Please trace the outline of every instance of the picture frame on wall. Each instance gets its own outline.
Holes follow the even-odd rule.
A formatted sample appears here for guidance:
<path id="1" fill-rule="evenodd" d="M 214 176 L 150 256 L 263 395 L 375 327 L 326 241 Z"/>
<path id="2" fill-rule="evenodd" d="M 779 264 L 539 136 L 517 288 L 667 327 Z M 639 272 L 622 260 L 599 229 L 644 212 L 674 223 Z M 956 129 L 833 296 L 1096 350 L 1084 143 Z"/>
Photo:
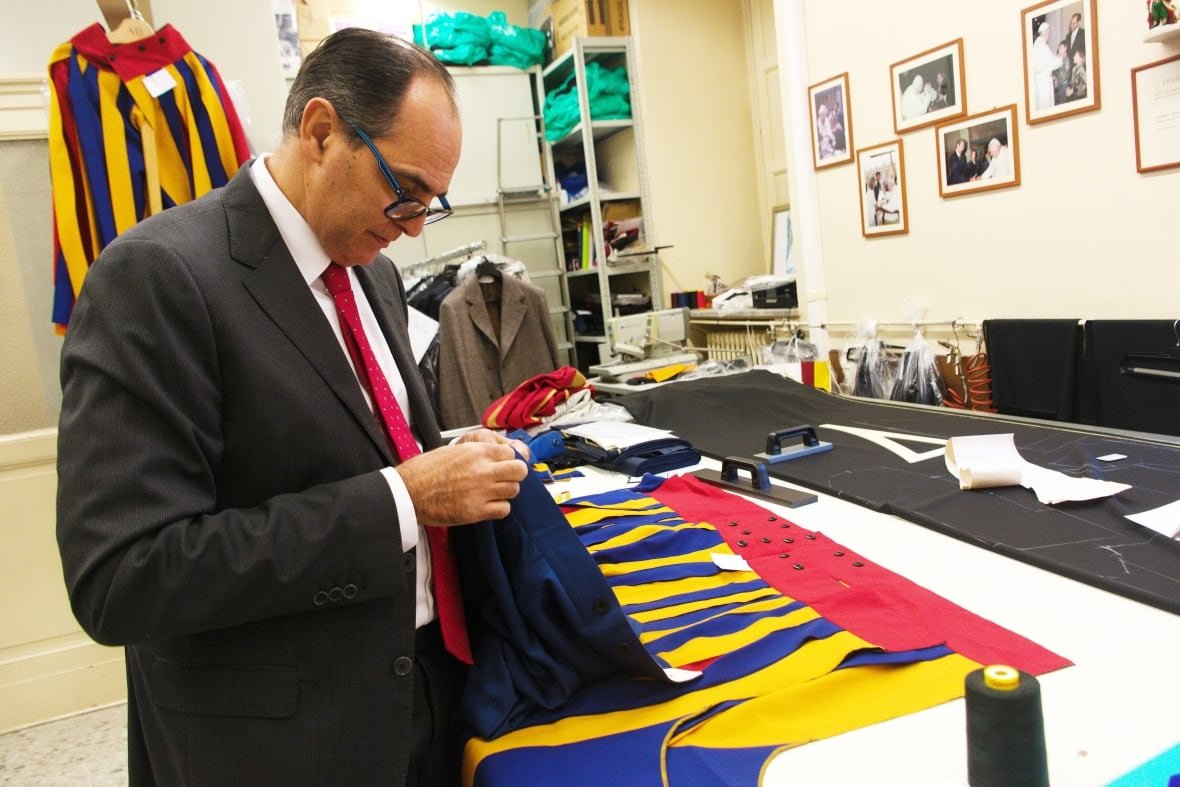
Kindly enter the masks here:
<path id="1" fill-rule="evenodd" d="M 1144 173 L 1180 167 L 1180 126 L 1175 122 L 1180 113 L 1180 54 L 1134 68 L 1131 72 L 1137 172 Z"/>
<path id="2" fill-rule="evenodd" d="M 886 143 L 859 149 L 857 153 L 861 208 L 862 235 L 867 238 L 908 233 L 909 225 L 905 186 L 904 146 L 901 138 Z"/>
<path id="3" fill-rule="evenodd" d="M 772 208 L 772 255 L 771 270 L 772 274 L 781 276 L 792 275 L 796 273 L 793 258 L 793 230 L 789 205 L 780 205 Z"/>
<path id="4" fill-rule="evenodd" d="M 890 74 L 895 130 L 897 135 L 965 115 L 967 111 L 963 49 L 963 39 L 959 38 L 890 65 Z"/>
<path id="5" fill-rule="evenodd" d="M 1048 0 L 1024 9 L 1021 13 L 1022 43 L 1026 118 L 1030 125 L 1100 109 L 1099 51 L 1096 9 L 1096 0 Z"/>
<path id="6" fill-rule="evenodd" d="M 1020 178 L 1017 106 L 1013 104 L 1008 106 L 966 117 L 936 128 L 940 196 L 944 198 L 1020 185 Z"/>
<path id="7" fill-rule="evenodd" d="M 812 140 L 813 163 L 816 170 L 851 162 L 852 158 L 853 140 L 848 73 L 844 73 L 808 87 Z"/>

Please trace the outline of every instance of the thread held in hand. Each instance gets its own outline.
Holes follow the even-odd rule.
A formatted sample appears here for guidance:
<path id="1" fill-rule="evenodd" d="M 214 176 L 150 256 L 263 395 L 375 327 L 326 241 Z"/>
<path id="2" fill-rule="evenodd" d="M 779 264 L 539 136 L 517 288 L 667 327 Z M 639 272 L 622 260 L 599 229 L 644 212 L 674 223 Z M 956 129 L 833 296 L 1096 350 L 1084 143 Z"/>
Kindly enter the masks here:
<path id="1" fill-rule="evenodd" d="M 968 750 L 968 780 L 971 787 L 1041 787 L 1049 784 L 1040 690 L 1036 677 L 1007 666 L 993 665 L 972 672 L 966 676 L 966 703 Z"/>

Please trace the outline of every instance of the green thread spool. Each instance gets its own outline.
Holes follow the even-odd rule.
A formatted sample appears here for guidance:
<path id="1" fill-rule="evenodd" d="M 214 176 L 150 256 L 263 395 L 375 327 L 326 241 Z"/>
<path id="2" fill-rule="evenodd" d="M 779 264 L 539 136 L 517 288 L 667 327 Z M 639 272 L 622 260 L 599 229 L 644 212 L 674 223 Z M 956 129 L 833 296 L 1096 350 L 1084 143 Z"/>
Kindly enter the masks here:
<path id="1" fill-rule="evenodd" d="M 1004 665 L 992 665 L 972 672 L 965 678 L 968 749 L 968 780 L 971 787 L 1046 787 L 1049 783 L 1039 682 L 1035 677 Z"/>

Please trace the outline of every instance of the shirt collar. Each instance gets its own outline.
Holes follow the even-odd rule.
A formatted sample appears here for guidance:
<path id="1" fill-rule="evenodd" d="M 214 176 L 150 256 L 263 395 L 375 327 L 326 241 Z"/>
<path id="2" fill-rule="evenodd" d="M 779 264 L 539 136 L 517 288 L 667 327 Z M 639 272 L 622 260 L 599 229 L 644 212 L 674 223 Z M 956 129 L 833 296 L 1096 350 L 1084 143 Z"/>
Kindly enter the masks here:
<path id="1" fill-rule="evenodd" d="M 255 185 L 306 283 L 311 286 L 318 280 L 330 261 L 314 233 L 304 218 L 281 191 L 268 169 L 266 162 L 270 155 L 264 153 L 249 169 Z"/>

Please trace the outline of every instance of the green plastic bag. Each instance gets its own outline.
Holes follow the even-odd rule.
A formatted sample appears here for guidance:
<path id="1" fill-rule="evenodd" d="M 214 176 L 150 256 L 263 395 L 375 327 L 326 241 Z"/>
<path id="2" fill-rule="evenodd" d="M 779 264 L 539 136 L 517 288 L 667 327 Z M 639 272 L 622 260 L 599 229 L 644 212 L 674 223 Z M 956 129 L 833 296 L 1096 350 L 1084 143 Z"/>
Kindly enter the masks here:
<path id="1" fill-rule="evenodd" d="M 458 65 L 470 65 L 487 60 L 491 43 L 491 33 L 487 19 L 470 13 L 461 11 L 433 14 L 423 26 L 414 26 L 415 43 L 428 48 L 443 63 Z"/>
<path id="2" fill-rule="evenodd" d="M 603 68 L 598 62 L 592 61 L 586 64 L 587 95 L 591 118 L 600 120 L 627 119 L 632 118 L 629 84 L 625 68 Z M 543 108 L 543 113 L 546 129 L 546 139 L 551 142 L 559 140 L 570 132 L 580 121 L 578 99 L 574 84 L 574 72 L 559 87 L 546 95 Z"/>
<path id="3" fill-rule="evenodd" d="M 543 62 L 546 39 L 544 34 L 539 30 L 509 24 L 504 11 L 493 11 L 487 18 L 491 41 L 490 48 L 490 62 L 494 65 L 507 65 L 525 69 Z"/>

